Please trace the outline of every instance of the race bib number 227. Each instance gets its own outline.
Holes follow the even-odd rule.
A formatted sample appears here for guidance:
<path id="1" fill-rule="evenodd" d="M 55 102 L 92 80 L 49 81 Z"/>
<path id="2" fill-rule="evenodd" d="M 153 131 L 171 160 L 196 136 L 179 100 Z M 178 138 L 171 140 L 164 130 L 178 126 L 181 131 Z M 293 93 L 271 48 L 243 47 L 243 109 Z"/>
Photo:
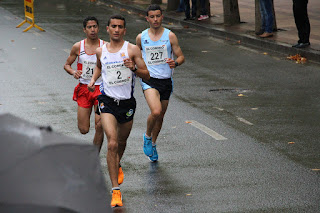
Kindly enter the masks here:
<path id="1" fill-rule="evenodd" d="M 167 47 L 166 45 L 162 45 L 158 46 L 151 46 L 145 47 L 146 53 L 147 65 L 154 65 L 165 64 L 166 62 L 167 57 L 168 59 Z"/>

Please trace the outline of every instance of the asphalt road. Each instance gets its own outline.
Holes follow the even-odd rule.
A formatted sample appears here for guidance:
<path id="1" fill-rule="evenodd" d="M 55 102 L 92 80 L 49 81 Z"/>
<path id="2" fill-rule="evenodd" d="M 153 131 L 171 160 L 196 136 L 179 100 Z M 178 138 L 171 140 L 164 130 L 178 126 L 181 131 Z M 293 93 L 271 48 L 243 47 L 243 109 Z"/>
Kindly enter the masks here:
<path id="1" fill-rule="evenodd" d="M 177 34 L 182 49 L 186 57 L 186 63 L 174 71 L 174 91 L 158 145 L 159 163 L 150 163 L 144 155 L 142 149 L 142 135 L 145 130 L 148 110 L 139 85 L 137 85 L 135 95 L 138 105 L 133 127 L 122 164 L 126 178 L 121 188 L 123 195 L 125 207 L 116 209 L 115 212 L 318 212 L 320 208 L 319 149 L 319 91 L 319 66 L 311 64 L 300 65 L 286 59 L 280 55 L 270 55 L 259 49 L 250 49 L 232 41 L 219 40 L 206 33 L 165 22 L 165 26 L 171 29 Z M 61 1 L 38 3 L 38 23 L 46 32 L 33 29 L 26 33 L 21 33 L 25 26 L 19 29 L 14 27 L 22 21 L 23 13 L 19 0 L 1 0 L 0 5 L 1 28 L 0 51 L 0 113 L 8 112 L 38 124 L 52 126 L 55 131 L 77 138 L 82 143 L 91 143 L 93 136 L 93 126 L 87 135 L 79 135 L 76 124 L 76 103 L 72 101 L 73 88 L 78 83 L 63 70 L 63 66 L 73 43 L 84 37 L 81 26 L 84 17 L 94 12 L 101 22 L 100 34 L 103 39 L 108 40 L 104 26 L 109 15 L 115 13 L 123 13 L 127 19 L 127 40 L 134 42 L 135 36 L 147 26 L 143 18 L 134 13 L 99 1 L 95 3 L 69 1 L 65 3 Z M 106 182 L 110 186 L 105 159 L 106 146 L 102 147 L 101 160 L 106 178 Z"/>

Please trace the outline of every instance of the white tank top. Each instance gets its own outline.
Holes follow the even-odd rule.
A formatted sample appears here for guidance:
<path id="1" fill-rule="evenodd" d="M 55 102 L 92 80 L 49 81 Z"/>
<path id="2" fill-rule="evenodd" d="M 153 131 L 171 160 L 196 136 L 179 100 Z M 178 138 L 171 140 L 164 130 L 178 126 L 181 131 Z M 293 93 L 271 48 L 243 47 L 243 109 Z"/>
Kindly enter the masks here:
<path id="1" fill-rule="evenodd" d="M 87 54 L 85 50 L 85 39 L 80 41 L 80 48 L 77 65 L 77 70 L 82 70 L 82 74 L 80 78 L 79 77 L 79 82 L 83 84 L 89 84 L 93 74 L 94 69 L 96 65 L 96 54 Z M 100 78 L 96 81 L 95 85 L 100 85 L 102 81 L 102 79 Z M 104 44 L 103 40 L 98 39 L 100 43 L 99 46 L 100 47 Z"/>
<path id="2" fill-rule="evenodd" d="M 101 93 L 115 99 L 120 100 L 124 100 L 129 99 L 133 97 L 134 88 L 135 84 L 135 74 L 128 68 L 124 65 L 123 58 L 129 58 L 128 53 L 128 46 L 129 42 L 125 41 L 122 47 L 118 52 L 114 53 L 110 53 L 107 48 L 105 43 L 102 47 L 102 52 L 100 60 L 102 65 L 101 74 L 103 82 L 100 88 Z"/>

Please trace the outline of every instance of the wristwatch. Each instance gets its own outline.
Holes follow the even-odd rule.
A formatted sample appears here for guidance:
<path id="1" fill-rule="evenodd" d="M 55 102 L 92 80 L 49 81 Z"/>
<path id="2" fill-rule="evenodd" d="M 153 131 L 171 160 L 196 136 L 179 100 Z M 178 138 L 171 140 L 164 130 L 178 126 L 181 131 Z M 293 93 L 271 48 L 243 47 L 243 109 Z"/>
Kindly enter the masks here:
<path id="1" fill-rule="evenodd" d="M 133 70 L 130 71 L 135 72 L 137 71 L 137 70 L 136 66 Z"/>
<path id="2" fill-rule="evenodd" d="M 175 63 L 175 67 L 179 66 L 179 64 L 176 60 Z"/>

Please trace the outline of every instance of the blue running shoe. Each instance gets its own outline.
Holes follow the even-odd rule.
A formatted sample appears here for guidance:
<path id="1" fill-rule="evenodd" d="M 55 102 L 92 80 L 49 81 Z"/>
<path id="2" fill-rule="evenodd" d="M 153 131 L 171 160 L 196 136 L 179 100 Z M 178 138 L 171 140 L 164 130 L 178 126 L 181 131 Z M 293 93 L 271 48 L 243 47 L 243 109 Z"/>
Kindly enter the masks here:
<path id="1" fill-rule="evenodd" d="M 143 150 L 145 154 L 146 155 L 151 157 L 153 153 L 152 144 L 152 138 L 147 138 L 145 134 L 143 136 L 144 143 Z"/>
<path id="2" fill-rule="evenodd" d="M 158 156 L 156 148 L 156 145 L 155 145 L 153 146 L 152 147 L 153 152 L 152 156 L 148 157 L 150 161 L 155 162 L 158 160 Z"/>

